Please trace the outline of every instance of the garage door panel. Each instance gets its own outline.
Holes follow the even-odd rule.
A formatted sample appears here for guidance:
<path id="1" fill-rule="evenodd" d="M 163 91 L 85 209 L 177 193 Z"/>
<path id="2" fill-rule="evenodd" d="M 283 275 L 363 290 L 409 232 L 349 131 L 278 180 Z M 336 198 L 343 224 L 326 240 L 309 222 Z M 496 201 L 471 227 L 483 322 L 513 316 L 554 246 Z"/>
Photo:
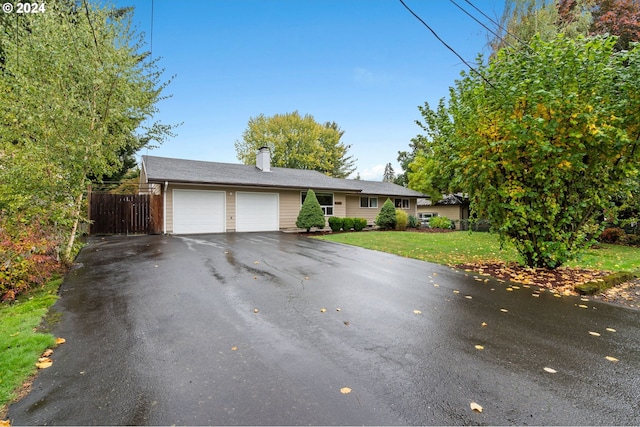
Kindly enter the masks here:
<path id="1" fill-rule="evenodd" d="M 236 192 L 236 230 L 240 232 L 271 231 L 275 231 L 279 230 L 279 198 L 277 193 L 264 193 Z"/>
<path id="2" fill-rule="evenodd" d="M 174 234 L 206 233 L 225 232 L 225 193 L 217 191 L 193 190 L 176 190 L 173 191 L 173 230 Z"/>

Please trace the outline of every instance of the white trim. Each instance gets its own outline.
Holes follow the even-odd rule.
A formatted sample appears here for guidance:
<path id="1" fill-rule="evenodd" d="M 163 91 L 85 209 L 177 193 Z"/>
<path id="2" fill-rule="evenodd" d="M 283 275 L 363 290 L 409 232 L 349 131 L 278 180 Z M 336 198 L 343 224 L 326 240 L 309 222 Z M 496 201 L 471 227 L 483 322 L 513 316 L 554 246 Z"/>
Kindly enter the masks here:
<path id="1" fill-rule="evenodd" d="M 163 200 L 163 234 L 167 234 L 167 203 L 166 196 L 167 198 L 168 185 L 169 185 L 168 181 L 165 181 L 164 185 Z"/>

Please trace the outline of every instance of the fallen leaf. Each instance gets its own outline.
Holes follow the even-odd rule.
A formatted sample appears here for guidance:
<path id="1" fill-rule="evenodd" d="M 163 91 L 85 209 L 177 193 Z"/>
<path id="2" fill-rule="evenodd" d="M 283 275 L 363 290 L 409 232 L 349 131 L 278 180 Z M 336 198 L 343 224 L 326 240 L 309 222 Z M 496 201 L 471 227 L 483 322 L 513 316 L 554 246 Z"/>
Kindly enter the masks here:
<path id="1" fill-rule="evenodd" d="M 618 362 L 619 360 L 617 358 L 610 356 L 606 356 L 605 359 L 607 359 L 609 361 L 614 362 Z"/>
<path id="2" fill-rule="evenodd" d="M 505 289 L 507 290 L 505 291 L 513 291 L 513 288 L 509 287 Z"/>
<path id="3" fill-rule="evenodd" d="M 561 298 L 561 295 L 557 293 L 554 293 L 554 297 Z"/>
<path id="4" fill-rule="evenodd" d="M 237 350 L 237 346 L 233 346 L 231 349 L 232 351 L 236 351 Z"/>
<path id="5" fill-rule="evenodd" d="M 254 264 L 258 264 L 261 262 L 258 261 L 254 261 Z"/>
<path id="6" fill-rule="evenodd" d="M 309 278 L 310 277 L 306 276 L 305 275 L 304 280 L 309 280 Z"/>
<path id="7" fill-rule="evenodd" d="M 66 342 L 66 339 L 58 337 L 57 339 L 56 337 L 55 343 L 58 345 L 62 344 Z"/>
<path id="8" fill-rule="evenodd" d="M 340 389 L 340 392 L 343 394 L 347 394 L 351 393 L 352 389 L 348 387 L 344 387 Z"/>
<path id="9" fill-rule="evenodd" d="M 343 323 L 347 326 L 349 326 L 350 322 L 348 321 L 344 321 Z"/>
<path id="10" fill-rule="evenodd" d="M 601 336 L 601 334 L 597 332 L 589 331 L 589 334 L 595 336 Z"/>
<path id="11" fill-rule="evenodd" d="M 470 408 L 474 411 L 476 412 L 480 412 L 480 414 L 483 410 L 482 406 L 481 406 L 475 402 L 471 402 L 470 404 Z"/>
<path id="12" fill-rule="evenodd" d="M 39 369 L 45 369 L 51 366 L 52 366 L 53 362 L 50 358 L 44 357 L 41 358 L 37 360 L 39 361 L 36 363 L 36 367 Z"/>
<path id="13" fill-rule="evenodd" d="M 480 345 L 475 345 L 475 348 L 478 350 L 483 350 L 484 348 L 484 346 Z"/>
<path id="14" fill-rule="evenodd" d="M 487 323 L 486 322 L 482 322 L 481 326 L 484 327 L 488 326 L 487 325 Z"/>
<path id="15" fill-rule="evenodd" d="M 52 355 L 54 351 L 52 349 L 48 349 L 43 352 L 42 357 L 47 357 Z"/>
<path id="16" fill-rule="evenodd" d="M 423 313 L 419 310 L 413 310 L 413 313 L 416 314 L 421 314 Z"/>
<path id="17" fill-rule="evenodd" d="M 466 295 L 465 298 L 468 299 L 472 299 L 473 297 L 469 295 Z"/>
<path id="18" fill-rule="evenodd" d="M 453 293 L 458 294 L 459 294 L 460 291 L 458 290 L 453 290 Z"/>
<path id="19" fill-rule="evenodd" d="M 336 308 L 336 311 L 339 312 L 342 310 L 340 308 Z"/>
<path id="20" fill-rule="evenodd" d="M 435 287 L 439 287 L 440 285 L 436 283 L 434 283 L 433 286 Z"/>
<path id="21" fill-rule="evenodd" d="M 254 276 L 253 279 L 256 280 L 257 280 L 257 276 Z"/>
<path id="22" fill-rule="evenodd" d="M 321 308 L 320 311 L 322 313 L 326 312 L 327 311 L 326 308 Z"/>
<path id="23" fill-rule="evenodd" d="M 255 313 L 258 313 L 259 311 L 260 310 L 256 308 L 252 311 Z"/>
<path id="24" fill-rule="evenodd" d="M 534 297 L 539 297 L 540 295 L 535 293 L 531 295 Z"/>
<path id="25" fill-rule="evenodd" d="M 616 332 L 616 330 L 612 328 L 606 328 L 606 331 L 611 332 Z"/>
<path id="26" fill-rule="evenodd" d="M 508 312 L 508 310 L 504 308 L 501 308 L 500 311 L 502 312 L 506 312 L 504 313 Z"/>
<path id="27" fill-rule="evenodd" d="M 587 309 L 588 307 L 587 305 L 581 304 L 577 306 L 580 308 L 582 308 Z"/>
<path id="28" fill-rule="evenodd" d="M 549 373 L 556 373 L 558 372 L 554 369 L 553 368 L 545 367 L 544 370 L 545 371 Z"/>
<path id="29" fill-rule="evenodd" d="M 587 302 L 590 301 L 588 298 L 581 298 L 581 301 Z"/>
<path id="30" fill-rule="evenodd" d="M 11 421 L 7 419 L 8 420 L 0 420 L 0 427 L 10 427 L 11 425 Z"/>
<path id="31" fill-rule="evenodd" d="M 520 289 L 520 287 L 515 285 L 512 285 L 511 288 L 516 290 Z M 528 285 L 524 285 L 525 287 L 529 287 Z"/>

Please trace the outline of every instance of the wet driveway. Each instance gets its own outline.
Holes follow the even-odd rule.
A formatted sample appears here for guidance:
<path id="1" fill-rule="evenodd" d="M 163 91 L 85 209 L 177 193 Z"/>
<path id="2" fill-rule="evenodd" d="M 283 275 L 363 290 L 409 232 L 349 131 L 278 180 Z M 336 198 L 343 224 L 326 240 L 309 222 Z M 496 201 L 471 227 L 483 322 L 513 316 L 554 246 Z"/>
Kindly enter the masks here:
<path id="1" fill-rule="evenodd" d="M 52 332 L 68 340 L 53 353 L 54 366 L 40 372 L 28 397 L 10 407 L 9 418 L 16 424 L 98 425 L 127 424 L 229 425 L 482 424 L 590 425 L 640 424 L 640 311 L 537 292 L 532 288 L 516 288 L 445 267 L 368 250 L 281 233 L 239 233 L 188 237 L 157 236 L 93 238 L 77 258 L 80 265 L 65 279 L 56 309 L 60 314 Z M 471 401 L 483 406 L 483 413 L 471 411 Z"/>

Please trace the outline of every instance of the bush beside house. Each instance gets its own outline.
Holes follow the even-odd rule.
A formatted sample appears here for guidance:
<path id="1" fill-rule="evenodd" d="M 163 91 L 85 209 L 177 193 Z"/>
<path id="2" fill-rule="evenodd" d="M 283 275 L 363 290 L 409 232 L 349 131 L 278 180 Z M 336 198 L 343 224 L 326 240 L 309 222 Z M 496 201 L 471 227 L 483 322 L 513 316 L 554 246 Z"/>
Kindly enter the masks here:
<path id="1" fill-rule="evenodd" d="M 308 233 L 312 227 L 314 227 L 321 229 L 325 227 L 325 218 L 321 207 L 313 190 L 309 189 L 303 203 L 296 221 L 296 226 L 305 229 Z"/>
<path id="2" fill-rule="evenodd" d="M 396 219 L 396 209 L 394 203 L 389 199 L 387 199 L 381 208 L 380 213 L 376 216 L 375 223 L 380 229 L 390 230 L 395 228 L 397 220 Z"/>

